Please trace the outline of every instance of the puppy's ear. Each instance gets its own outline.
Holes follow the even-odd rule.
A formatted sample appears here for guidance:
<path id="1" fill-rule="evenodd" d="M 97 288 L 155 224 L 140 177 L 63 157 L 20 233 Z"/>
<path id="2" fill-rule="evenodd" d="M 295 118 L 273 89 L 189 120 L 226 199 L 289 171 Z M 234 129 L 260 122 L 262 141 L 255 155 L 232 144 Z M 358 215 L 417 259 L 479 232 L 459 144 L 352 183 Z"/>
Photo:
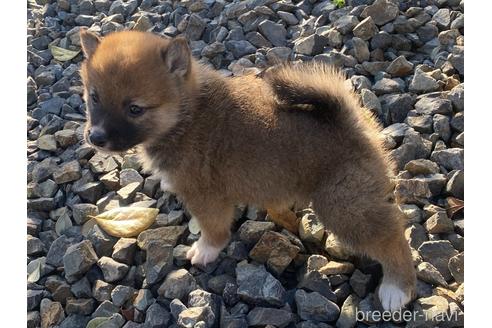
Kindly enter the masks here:
<path id="1" fill-rule="evenodd" d="M 186 76 L 190 70 L 191 66 L 191 51 L 188 44 L 187 40 L 183 37 L 177 37 L 172 39 L 171 39 L 167 47 L 162 50 L 162 56 L 165 63 L 170 72 L 182 77 Z"/>
<path id="2" fill-rule="evenodd" d="M 101 39 L 95 34 L 91 32 L 90 32 L 86 29 L 84 29 L 80 31 L 80 39 L 82 47 L 83 52 L 86 58 L 88 58 L 92 57 L 92 56 L 96 50 L 99 44 Z"/>

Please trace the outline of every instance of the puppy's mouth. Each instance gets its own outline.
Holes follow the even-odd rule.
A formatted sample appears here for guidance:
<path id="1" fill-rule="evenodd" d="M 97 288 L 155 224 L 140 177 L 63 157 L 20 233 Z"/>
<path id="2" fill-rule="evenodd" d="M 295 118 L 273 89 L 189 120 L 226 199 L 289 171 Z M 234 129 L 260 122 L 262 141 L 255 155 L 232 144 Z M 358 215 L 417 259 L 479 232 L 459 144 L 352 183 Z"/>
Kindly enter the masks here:
<path id="1" fill-rule="evenodd" d="M 102 147 L 100 146 L 95 145 L 91 142 L 90 142 L 89 138 L 84 138 L 86 143 L 99 152 L 105 153 L 113 155 L 120 155 L 135 147 L 134 145 L 119 145 L 114 143 L 110 141 L 108 141 L 106 145 Z"/>

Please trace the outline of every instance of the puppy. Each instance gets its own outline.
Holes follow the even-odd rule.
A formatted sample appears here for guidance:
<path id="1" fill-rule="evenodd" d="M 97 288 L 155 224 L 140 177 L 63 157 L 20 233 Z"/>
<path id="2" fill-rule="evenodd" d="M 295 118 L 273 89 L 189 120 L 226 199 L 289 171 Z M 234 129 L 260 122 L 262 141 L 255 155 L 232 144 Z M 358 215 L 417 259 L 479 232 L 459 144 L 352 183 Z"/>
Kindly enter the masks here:
<path id="1" fill-rule="evenodd" d="M 389 176 L 394 168 L 379 139 L 380 128 L 368 111 L 360 106 L 355 95 L 344 88 L 344 78 L 339 72 L 323 64 L 282 65 L 266 72 L 262 77 L 252 76 L 227 78 L 193 60 L 186 40 L 182 38 L 165 39 L 153 34 L 131 31 L 113 33 L 102 39 L 87 31 L 81 31 L 81 43 L 86 59 L 81 69 L 88 112 L 86 140 L 99 150 L 121 152 L 137 146 L 145 167 L 162 178 L 164 187 L 178 195 L 192 214 L 197 218 L 201 228 L 201 237 L 191 248 L 187 255 L 193 264 L 213 262 L 229 241 L 234 205 L 244 203 L 281 212 L 293 203 L 310 204 L 326 226 L 354 251 L 368 255 L 382 263 L 384 277 L 378 293 L 384 309 L 398 310 L 409 301 L 414 290 L 415 274 L 409 247 L 403 235 L 403 221 L 396 205 L 388 201 L 387 195 L 392 189 Z"/>

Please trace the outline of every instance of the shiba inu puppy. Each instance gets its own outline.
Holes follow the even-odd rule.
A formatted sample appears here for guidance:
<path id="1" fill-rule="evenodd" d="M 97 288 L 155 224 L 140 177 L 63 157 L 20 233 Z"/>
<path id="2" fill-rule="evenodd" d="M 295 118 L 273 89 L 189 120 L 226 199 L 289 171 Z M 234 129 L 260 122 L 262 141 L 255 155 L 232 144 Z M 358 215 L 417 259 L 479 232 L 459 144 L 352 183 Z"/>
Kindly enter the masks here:
<path id="1" fill-rule="evenodd" d="M 378 292 L 383 308 L 391 310 L 399 309 L 409 301 L 414 290 L 415 274 L 409 247 L 404 237 L 401 215 L 396 205 L 386 199 L 392 188 L 389 175 L 394 168 L 382 146 L 379 136 L 380 128 L 370 114 L 360 106 L 355 95 L 345 89 L 343 76 L 334 69 L 321 64 L 282 65 L 265 72 L 263 76 L 248 76 L 227 78 L 193 60 L 186 40 L 182 38 L 166 39 L 153 34 L 131 31 L 113 33 L 102 39 L 85 30 L 81 34 L 81 42 L 86 59 L 81 69 L 88 112 L 86 140 L 99 150 L 122 152 L 137 145 L 146 169 L 162 176 L 164 187 L 180 196 L 189 211 L 197 218 L 201 228 L 201 237 L 186 254 L 193 264 L 213 262 L 229 241 L 234 205 L 244 203 L 281 211 L 295 203 L 310 204 L 326 226 L 354 251 L 370 256 L 382 264 L 384 277 Z"/>

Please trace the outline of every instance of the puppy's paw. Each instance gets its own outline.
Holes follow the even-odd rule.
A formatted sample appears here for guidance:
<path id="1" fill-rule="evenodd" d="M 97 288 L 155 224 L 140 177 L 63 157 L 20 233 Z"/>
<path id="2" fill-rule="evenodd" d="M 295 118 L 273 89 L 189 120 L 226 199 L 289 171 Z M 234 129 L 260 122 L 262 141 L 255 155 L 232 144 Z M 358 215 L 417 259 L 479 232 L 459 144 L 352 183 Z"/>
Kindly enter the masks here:
<path id="1" fill-rule="evenodd" d="M 396 311 L 402 308 L 409 302 L 411 298 L 410 293 L 403 290 L 395 284 L 389 283 L 383 281 L 383 282 L 380 286 L 378 295 L 380 300 L 381 304 L 386 311 Z"/>
<path id="2" fill-rule="evenodd" d="M 187 259 L 191 260 L 192 265 L 198 264 L 203 266 L 216 260 L 222 248 L 219 248 L 206 243 L 201 237 L 197 242 L 194 243 L 186 255 Z"/>

